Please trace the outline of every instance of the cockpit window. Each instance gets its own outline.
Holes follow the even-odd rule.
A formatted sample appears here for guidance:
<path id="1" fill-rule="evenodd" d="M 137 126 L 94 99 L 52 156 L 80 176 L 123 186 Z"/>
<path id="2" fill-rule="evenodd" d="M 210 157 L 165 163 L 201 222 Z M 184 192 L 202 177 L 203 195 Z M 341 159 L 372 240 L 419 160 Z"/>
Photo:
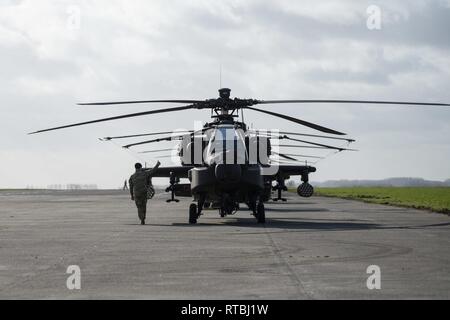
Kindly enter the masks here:
<path id="1" fill-rule="evenodd" d="M 237 138 L 236 133 L 236 131 L 232 128 L 220 127 L 222 128 L 217 128 L 214 136 L 215 140 L 219 141 L 228 140 L 234 140 Z"/>
<path id="2" fill-rule="evenodd" d="M 245 144 L 244 132 L 240 129 L 236 129 L 232 126 L 226 126 L 216 128 L 214 133 L 211 138 L 208 150 L 208 155 L 212 160 L 213 158 L 215 163 L 231 163 L 244 164 L 248 158 L 247 152 Z"/>

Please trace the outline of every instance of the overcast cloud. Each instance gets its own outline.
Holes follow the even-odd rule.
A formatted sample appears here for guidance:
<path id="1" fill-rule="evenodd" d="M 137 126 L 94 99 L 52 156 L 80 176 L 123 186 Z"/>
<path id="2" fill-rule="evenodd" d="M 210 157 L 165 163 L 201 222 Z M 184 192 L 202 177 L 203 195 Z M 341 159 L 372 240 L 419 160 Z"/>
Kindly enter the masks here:
<path id="1" fill-rule="evenodd" d="M 186 1 L 100 0 L 94 1 L 0 0 L 0 92 L 2 103 L 0 109 L 0 188 L 75 183 L 94 183 L 102 187 L 119 187 L 129 175 L 137 159 L 153 164 L 155 157 L 139 155 L 136 151 L 169 147 L 173 142 L 138 148 L 133 152 L 122 150 L 118 144 L 99 142 L 98 137 L 194 127 L 194 121 L 209 121 L 209 111 L 183 112 L 123 120 L 28 136 L 29 131 L 100 117 L 147 110 L 168 105 L 92 107 L 78 107 L 75 103 L 89 101 L 168 98 L 203 99 L 216 97 L 219 86 L 219 67 L 223 68 L 222 85 L 232 89 L 232 96 L 262 99 L 312 99 L 331 98 L 450 102 L 450 1 L 286 1 L 214 1 L 198 0 Z M 429 107 L 318 105 L 276 105 L 268 108 L 345 132 L 358 141 L 353 145 L 359 152 L 340 153 L 317 163 L 317 171 L 311 180 L 344 179 L 378 179 L 396 176 L 410 176 L 442 180 L 450 178 L 450 108 Z M 309 133 L 313 131 L 279 119 L 248 111 L 244 117 L 256 128 L 272 128 Z M 369 30 L 366 25 L 368 17 L 366 10 L 371 5 L 377 5 L 382 11 L 381 30 Z M 170 159 L 164 159 L 163 164 L 170 165 Z"/>

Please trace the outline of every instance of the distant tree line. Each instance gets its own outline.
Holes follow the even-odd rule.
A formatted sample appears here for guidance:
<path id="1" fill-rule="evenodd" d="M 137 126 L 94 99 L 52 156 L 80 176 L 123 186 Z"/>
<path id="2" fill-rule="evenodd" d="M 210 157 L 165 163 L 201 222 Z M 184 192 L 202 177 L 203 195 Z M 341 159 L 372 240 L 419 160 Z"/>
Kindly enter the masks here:
<path id="1" fill-rule="evenodd" d="M 47 189 L 54 190 L 97 190 L 98 188 L 99 187 L 95 184 L 53 184 L 47 186 Z"/>
<path id="2" fill-rule="evenodd" d="M 397 178 L 391 178 L 380 180 L 331 180 L 323 182 L 318 182 L 312 183 L 318 187 L 450 187 L 450 179 L 443 181 L 436 181 L 426 180 L 422 178 L 402 177 Z"/>

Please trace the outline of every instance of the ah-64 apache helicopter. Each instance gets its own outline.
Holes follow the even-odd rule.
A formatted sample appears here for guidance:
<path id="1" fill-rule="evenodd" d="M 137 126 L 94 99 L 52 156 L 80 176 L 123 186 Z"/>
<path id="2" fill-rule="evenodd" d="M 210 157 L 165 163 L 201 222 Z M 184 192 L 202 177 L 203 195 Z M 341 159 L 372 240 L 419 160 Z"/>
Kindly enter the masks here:
<path id="1" fill-rule="evenodd" d="M 284 200 L 281 196 L 282 191 L 287 190 L 284 181 L 292 176 L 301 176 L 302 183 L 297 187 L 297 193 L 303 197 L 313 196 L 313 188 L 309 183 L 309 174 L 315 172 L 316 168 L 307 164 L 301 165 L 283 162 L 279 157 L 292 161 L 299 161 L 295 156 L 307 157 L 309 156 L 280 153 L 278 142 L 280 138 L 303 143 L 303 145 L 288 145 L 292 147 L 330 149 L 340 151 L 353 150 L 291 137 L 300 136 L 341 140 L 351 143 L 356 140 L 342 137 L 345 133 L 286 115 L 256 108 L 255 105 L 294 103 L 333 103 L 411 105 L 442 106 L 450 106 L 450 104 L 434 103 L 380 101 L 340 100 L 263 100 L 230 98 L 231 89 L 223 88 L 219 90 L 219 98 L 203 100 L 159 100 L 83 103 L 79 105 L 110 105 L 156 103 L 177 103 L 188 104 L 182 106 L 128 114 L 61 126 L 37 131 L 32 134 L 107 121 L 164 113 L 195 109 L 210 109 L 213 121 L 204 125 L 202 129 L 194 131 L 187 131 L 180 135 L 160 138 L 129 144 L 123 147 L 127 148 L 150 143 L 177 139 L 182 141 L 177 149 L 181 162 L 181 166 L 159 167 L 153 177 L 170 177 L 170 185 L 168 189 L 172 194 L 170 201 L 176 201 L 175 196 L 193 196 L 196 203 L 191 203 L 189 210 L 189 223 L 195 224 L 205 206 L 210 203 L 216 204 L 222 217 L 236 213 L 243 202 L 248 206 L 259 223 L 265 223 L 265 214 L 264 203 L 270 199 L 272 189 L 278 191 L 278 197 L 274 200 Z M 299 133 L 257 130 L 249 129 L 243 121 L 237 121 L 239 110 L 251 110 L 287 120 L 335 136 L 316 135 Z M 124 136 L 107 137 L 101 140 L 108 140 L 156 135 L 163 133 L 150 133 Z M 189 184 L 180 184 L 180 178 L 189 178 Z M 277 184 L 272 187 L 274 180 Z"/>

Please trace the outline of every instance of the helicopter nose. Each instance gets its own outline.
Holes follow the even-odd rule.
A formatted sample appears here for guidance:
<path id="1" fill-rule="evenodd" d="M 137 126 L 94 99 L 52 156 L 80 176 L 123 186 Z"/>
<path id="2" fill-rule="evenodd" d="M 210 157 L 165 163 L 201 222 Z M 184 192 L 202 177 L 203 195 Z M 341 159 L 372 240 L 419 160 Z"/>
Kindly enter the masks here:
<path id="1" fill-rule="evenodd" d="M 215 170 L 215 174 L 218 181 L 222 183 L 234 183 L 239 182 L 239 181 L 241 177 L 241 166 L 237 164 L 217 164 Z"/>

